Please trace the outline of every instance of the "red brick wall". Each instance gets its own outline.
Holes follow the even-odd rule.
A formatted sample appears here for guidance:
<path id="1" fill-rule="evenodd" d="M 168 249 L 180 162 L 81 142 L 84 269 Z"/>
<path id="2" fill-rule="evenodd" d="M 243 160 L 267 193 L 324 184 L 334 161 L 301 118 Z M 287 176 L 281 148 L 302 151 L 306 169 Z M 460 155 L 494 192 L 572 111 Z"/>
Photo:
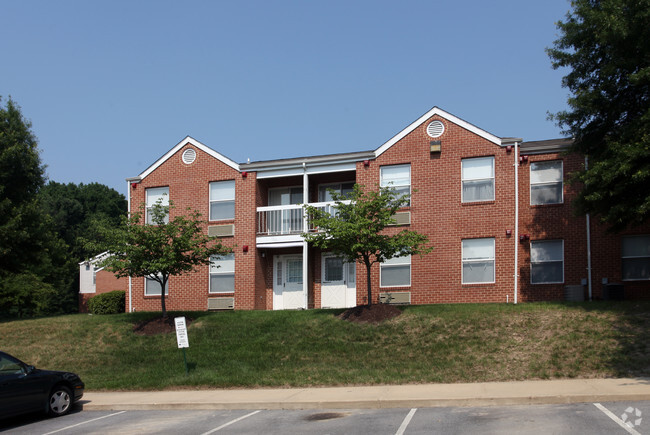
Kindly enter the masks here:
<path id="1" fill-rule="evenodd" d="M 411 164 L 412 203 L 405 210 L 411 211 L 411 229 L 427 235 L 434 251 L 424 257 L 412 257 L 410 287 L 379 288 L 379 264 L 372 267 L 373 302 L 377 301 L 380 291 L 410 291 L 412 304 L 443 303 L 500 302 L 513 301 L 515 273 L 517 273 L 518 301 L 562 300 L 565 285 L 578 285 L 587 275 L 586 219 L 576 215 L 571 204 L 579 187 L 568 183 L 570 173 L 583 167 L 582 156 L 559 153 L 530 155 L 527 162 L 519 164 L 519 234 L 528 234 L 529 240 L 515 240 L 515 153 L 439 116 L 432 116 L 366 166 L 360 161 L 356 165 L 356 182 L 376 190 L 380 180 L 380 168 L 386 165 Z M 197 160 L 186 166 L 180 159 L 186 145 L 131 190 L 133 211 L 145 200 L 145 188 L 169 186 L 170 196 L 176 207 L 171 214 L 180 214 L 187 207 L 199 210 L 207 220 L 210 181 L 236 180 L 235 236 L 221 239 L 224 244 L 234 248 L 236 260 L 235 309 L 273 309 L 273 256 L 300 253 L 301 248 L 256 250 L 256 207 L 267 205 L 268 188 L 302 184 L 302 177 L 271 178 L 257 181 L 255 172 L 248 172 L 247 177 L 196 148 Z M 621 283 L 620 235 L 609 234 L 592 219 L 593 297 L 601 298 L 602 280 Z M 461 203 L 461 162 L 463 158 L 494 156 L 495 168 L 495 201 Z M 530 241 L 554 239 L 564 240 L 564 284 L 530 284 Z M 530 166 L 532 162 L 563 159 L 564 183 L 564 204 L 530 206 Z M 474 238 L 493 238 L 495 242 L 495 282 L 488 284 L 462 284 L 462 240 Z M 167 306 L 168 310 L 206 310 L 209 293 L 209 269 L 205 265 L 193 273 L 170 279 Z M 308 307 L 321 307 L 321 255 L 319 250 L 309 248 Z M 159 296 L 144 297 L 144 278 L 133 278 L 133 309 L 140 310 L 160 310 Z M 347 181 L 355 177 L 352 172 L 310 175 L 310 201 L 317 201 L 317 186 L 322 183 Z M 445 125 L 444 134 L 440 137 L 442 152 L 431 154 L 426 127 L 435 118 Z M 626 297 L 650 298 L 650 282 L 625 282 Z M 366 303 L 366 269 L 357 263 L 357 304 Z M 650 226 L 633 230 L 628 234 L 650 234 Z M 395 232 L 408 227 L 392 227 L 387 232 Z M 515 272 L 515 249 L 518 256 L 518 268 Z"/>
<path id="2" fill-rule="evenodd" d="M 101 270 L 96 273 L 95 280 L 96 293 L 79 293 L 79 313 L 88 313 L 88 308 L 87 304 L 90 298 L 99 294 L 117 290 L 121 290 L 128 291 L 128 278 L 116 278 L 114 274 L 105 270 Z"/>
<path id="3" fill-rule="evenodd" d="M 170 211 L 170 218 L 185 213 L 188 207 L 201 213 L 203 219 L 207 221 L 209 217 L 209 183 L 214 181 L 235 180 L 235 220 L 207 222 L 204 226 L 207 234 L 207 225 L 235 223 L 234 237 L 225 237 L 218 239 L 222 244 L 234 249 L 236 266 L 235 273 L 235 309 L 253 309 L 257 307 L 255 274 L 257 266 L 255 243 L 256 173 L 247 173 L 246 177 L 234 169 L 190 144 L 186 145 L 131 189 L 131 210 L 137 212 L 146 199 L 145 193 L 147 188 L 168 186 L 170 199 L 176 207 Z M 171 277 L 169 281 L 169 293 L 166 299 L 167 310 L 206 310 L 208 297 L 233 296 L 233 294 L 209 294 L 209 265 L 197 267 L 194 273 Z M 160 296 L 144 296 L 144 278 L 135 276 L 132 280 L 132 299 L 133 309 L 139 311 L 153 311 L 160 310 Z M 195 148 L 197 155 L 196 159 L 190 166 L 182 162 L 181 155 L 189 147 Z M 244 252 L 244 246 L 248 246 L 248 252 Z"/>
<path id="4" fill-rule="evenodd" d="M 411 183 L 413 191 L 410 205 L 411 219 L 410 229 L 428 235 L 430 243 L 435 249 L 424 257 L 412 256 L 410 285 L 411 299 L 413 304 L 463 302 L 505 302 L 508 295 L 512 301 L 514 244 L 512 237 L 505 237 L 505 229 L 514 229 L 514 218 L 513 155 L 501 147 L 465 129 L 435 115 L 420 125 L 366 167 L 361 163 L 357 165 L 357 179 L 359 183 L 371 187 L 377 186 L 380 180 L 380 166 L 411 163 Z M 494 238 L 496 254 L 496 282 L 492 284 L 480 284 L 462 285 L 461 240 L 468 238 Z M 494 156 L 495 162 L 495 202 L 461 203 L 461 158 Z M 430 153 L 429 143 L 432 139 L 426 134 L 426 126 L 436 118 L 445 124 L 445 133 L 435 140 L 441 140 L 441 153 Z M 366 302 L 366 280 L 364 266 L 359 266 L 357 274 L 358 302 Z M 379 268 L 376 264 L 372 269 L 373 298 L 376 302 L 379 292 L 397 290 L 397 288 L 379 289 Z"/>

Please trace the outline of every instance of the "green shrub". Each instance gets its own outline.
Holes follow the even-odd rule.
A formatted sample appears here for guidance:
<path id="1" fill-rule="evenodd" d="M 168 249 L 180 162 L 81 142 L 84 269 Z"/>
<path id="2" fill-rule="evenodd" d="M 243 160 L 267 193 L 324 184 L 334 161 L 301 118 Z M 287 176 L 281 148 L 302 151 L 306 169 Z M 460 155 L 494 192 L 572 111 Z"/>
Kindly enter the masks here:
<path id="1" fill-rule="evenodd" d="M 117 290 L 100 294 L 89 299 L 88 306 L 89 313 L 94 314 L 116 314 L 125 312 L 125 291 L 121 290 Z"/>

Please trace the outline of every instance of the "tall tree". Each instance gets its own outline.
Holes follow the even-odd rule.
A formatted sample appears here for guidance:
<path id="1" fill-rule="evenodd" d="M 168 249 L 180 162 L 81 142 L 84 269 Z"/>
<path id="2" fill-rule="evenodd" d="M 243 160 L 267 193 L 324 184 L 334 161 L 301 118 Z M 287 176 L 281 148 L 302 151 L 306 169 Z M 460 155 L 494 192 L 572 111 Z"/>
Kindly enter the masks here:
<path id="1" fill-rule="evenodd" d="M 0 107 L 0 272 L 17 273 L 38 262 L 40 257 L 42 240 L 39 233 L 35 231 L 42 223 L 41 215 L 36 201 L 38 191 L 45 183 L 44 168 L 41 163 L 36 138 L 31 131 L 31 123 L 25 119 L 16 103 L 9 98 L 4 108 Z"/>
<path id="2" fill-rule="evenodd" d="M 329 250 L 342 257 L 349 262 L 358 262 L 366 266 L 367 304 L 372 305 L 371 268 L 374 264 L 383 262 L 391 258 L 408 255 L 423 255 L 430 252 L 433 248 L 425 246 L 429 238 L 412 230 L 386 231 L 387 227 L 396 223 L 393 217 L 398 210 L 409 203 L 409 195 L 400 195 L 392 187 L 383 187 L 375 191 L 364 191 L 362 187 L 355 184 L 352 193 L 344 194 L 329 190 L 335 203 L 333 212 L 312 206 L 304 206 L 311 226 L 319 231 L 302 234 L 305 239 L 323 250 Z"/>
<path id="3" fill-rule="evenodd" d="M 0 313 L 23 316 L 59 312 L 63 303 L 57 292 L 64 284 L 65 278 L 61 273 L 59 266 L 65 261 L 66 253 L 64 245 L 51 228 L 51 222 L 42 210 L 38 194 L 45 181 L 44 168 L 41 162 L 36 138 L 31 130 L 31 123 L 24 118 L 19 107 L 13 100 L 9 99 L 4 107 L 0 107 Z"/>
<path id="4" fill-rule="evenodd" d="M 613 231 L 646 222 L 650 216 L 650 104 L 650 0 L 572 0 L 572 9 L 563 21 L 556 23 L 561 35 L 547 51 L 554 68 L 568 68 L 569 72 L 563 79 L 563 85 L 572 92 L 568 100 L 569 109 L 552 115 L 564 132 L 574 138 L 573 150 L 588 156 L 588 166 L 576 176 L 584 186 L 577 201 L 580 211 L 597 214 Z"/>
<path id="5" fill-rule="evenodd" d="M 198 266 L 209 264 L 212 256 L 222 256 L 232 251 L 218 243 L 216 238 L 206 235 L 200 213 L 187 209 L 187 215 L 176 215 L 168 220 L 169 210 L 174 208 L 172 203 L 167 207 L 158 202 L 148 211 L 152 217 L 152 224 L 146 224 L 146 213 L 144 205 L 124 221 L 123 225 L 116 228 L 106 225 L 105 221 L 96 227 L 98 237 L 87 245 L 97 253 L 104 252 L 108 255 L 99 263 L 118 277 L 144 277 L 156 281 L 160 286 L 161 309 L 163 318 L 167 317 L 165 298 L 165 288 L 170 276 L 176 276 L 191 272 Z"/>

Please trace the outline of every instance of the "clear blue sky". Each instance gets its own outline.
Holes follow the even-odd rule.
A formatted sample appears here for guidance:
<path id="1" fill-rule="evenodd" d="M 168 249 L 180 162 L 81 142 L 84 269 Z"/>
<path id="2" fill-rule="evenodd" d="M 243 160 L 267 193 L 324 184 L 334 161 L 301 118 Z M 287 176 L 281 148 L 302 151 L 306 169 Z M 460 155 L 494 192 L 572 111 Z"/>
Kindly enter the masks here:
<path id="1" fill-rule="evenodd" d="M 556 21 L 563 19 L 570 6 L 567 0 L 525 1 L 519 0 L 469 1 L 279 1 L 0 0 L 1 19 L 0 92 L 4 103 L 9 95 L 21 106 L 24 116 L 32 121 L 49 178 L 58 182 L 99 182 L 126 193 L 126 178 L 140 173 L 187 135 L 239 162 L 375 149 L 435 105 L 496 135 L 536 140 L 561 137 L 560 131 L 546 115 L 566 108 L 567 90 L 561 87 L 562 71 L 553 71 L 545 51 L 557 37 Z"/>

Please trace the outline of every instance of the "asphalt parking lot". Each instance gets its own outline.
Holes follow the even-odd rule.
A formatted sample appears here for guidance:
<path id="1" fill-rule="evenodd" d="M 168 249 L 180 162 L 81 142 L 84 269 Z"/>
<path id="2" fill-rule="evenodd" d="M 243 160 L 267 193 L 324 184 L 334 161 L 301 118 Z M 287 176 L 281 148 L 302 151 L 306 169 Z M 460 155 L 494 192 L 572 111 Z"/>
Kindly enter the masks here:
<path id="1" fill-rule="evenodd" d="M 433 433 L 456 434 L 478 433 L 487 434 L 517 433 L 522 434 L 554 433 L 625 434 L 650 434 L 650 401 L 637 402 L 581 403 L 558 405 L 525 405 L 482 407 L 448 407 L 426 408 L 304 410 L 209 410 L 99 411 L 85 411 L 78 407 L 68 416 L 50 419 L 35 415 L 14 418 L 0 422 L 0 430 L 8 434 L 127 434 L 279 434 L 365 434 L 372 435 L 395 434 L 429 434 Z"/>

